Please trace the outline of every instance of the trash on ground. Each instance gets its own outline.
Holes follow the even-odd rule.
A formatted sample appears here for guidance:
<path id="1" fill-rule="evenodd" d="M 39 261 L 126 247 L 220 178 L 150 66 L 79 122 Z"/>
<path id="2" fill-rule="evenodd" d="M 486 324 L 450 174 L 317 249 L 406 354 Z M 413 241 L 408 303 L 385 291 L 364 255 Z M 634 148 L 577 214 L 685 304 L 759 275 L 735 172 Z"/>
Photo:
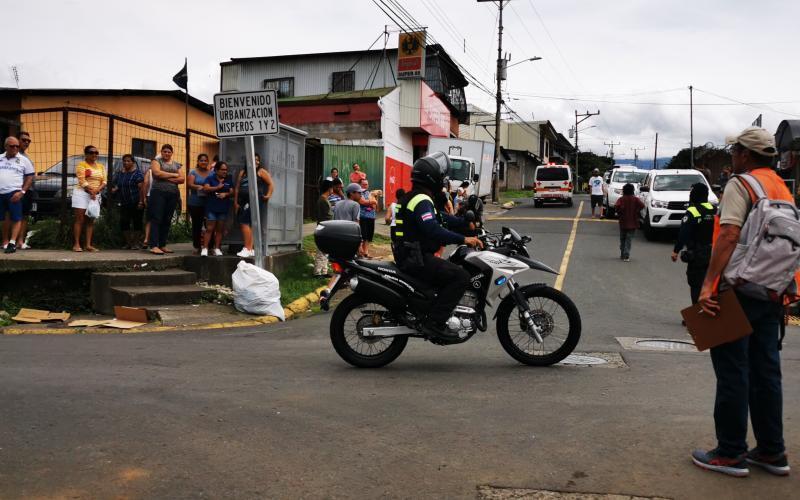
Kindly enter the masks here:
<path id="1" fill-rule="evenodd" d="M 130 329 L 145 325 L 148 321 L 146 309 L 121 306 L 115 306 L 115 318 L 110 320 L 109 319 L 97 320 L 85 319 L 72 321 L 67 325 L 71 327 L 105 327 L 121 329 Z"/>
<path id="2" fill-rule="evenodd" d="M 62 312 L 58 313 L 45 310 L 31 309 L 22 308 L 17 315 L 11 318 L 19 323 L 34 323 L 66 321 L 70 319 L 70 314 L 66 312 Z"/>
<path id="3" fill-rule="evenodd" d="M 278 317 L 281 321 L 285 321 L 285 313 L 280 301 L 280 294 L 279 281 L 275 275 L 254 265 L 241 260 L 232 276 L 235 308 L 240 311 L 260 315 L 268 315 Z"/>

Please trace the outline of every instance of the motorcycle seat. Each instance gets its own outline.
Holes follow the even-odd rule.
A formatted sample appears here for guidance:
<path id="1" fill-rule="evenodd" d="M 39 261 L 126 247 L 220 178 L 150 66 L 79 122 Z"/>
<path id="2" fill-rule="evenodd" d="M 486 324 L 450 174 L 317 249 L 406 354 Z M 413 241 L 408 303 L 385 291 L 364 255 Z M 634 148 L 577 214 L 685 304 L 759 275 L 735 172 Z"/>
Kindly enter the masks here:
<path id="1" fill-rule="evenodd" d="M 419 292 L 427 295 L 435 291 L 433 286 L 419 279 L 405 273 L 398 268 L 394 262 L 362 259 L 356 259 L 355 262 L 360 265 L 385 275 L 394 275 L 406 282 Z"/>

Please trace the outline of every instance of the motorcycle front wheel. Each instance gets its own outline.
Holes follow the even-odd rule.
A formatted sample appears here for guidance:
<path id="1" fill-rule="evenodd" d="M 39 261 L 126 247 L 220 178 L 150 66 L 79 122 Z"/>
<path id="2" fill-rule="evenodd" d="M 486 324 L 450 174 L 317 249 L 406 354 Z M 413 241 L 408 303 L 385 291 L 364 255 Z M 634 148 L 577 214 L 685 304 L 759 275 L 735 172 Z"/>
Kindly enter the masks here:
<path id="1" fill-rule="evenodd" d="M 527 300 L 530 313 L 535 323 L 541 330 L 542 341 L 540 344 L 526 328 L 527 323 L 512 296 L 505 297 L 498 308 L 496 328 L 500 344 L 509 355 L 521 363 L 533 366 L 548 366 L 559 362 L 569 355 L 577 346 L 581 332 L 581 318 L 576 306 L 565 294 L 548 286 L 530 285 L 520 289 Z"/>
<path id="2" fill-rule="evenodd" d="M 355 293 L 344 299 L 335 310 L 332 316 L 330 327 L 330 335 L 333 346 L 339 356 L 348 363 L 359 368 L 376 368 L 384 366 L 395 360 L 403 351 L 408 341 L 408 336 L 403 336 L 384 338 L 371 338 L 363 336 L 363 328 L 367 326 L 377 327 L 391 322 L 387 308 Z"/>

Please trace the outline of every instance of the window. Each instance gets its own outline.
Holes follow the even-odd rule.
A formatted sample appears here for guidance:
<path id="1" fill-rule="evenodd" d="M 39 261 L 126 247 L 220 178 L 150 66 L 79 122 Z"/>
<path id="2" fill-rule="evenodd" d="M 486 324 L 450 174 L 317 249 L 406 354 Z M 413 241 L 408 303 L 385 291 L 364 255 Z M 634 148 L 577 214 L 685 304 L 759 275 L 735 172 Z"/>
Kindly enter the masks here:
<path id="1" fill-rule="evenodd" d="M 659 175 L 655 177 L 653 185 L 653 191 L 691 191 L 693 185 L 697 183 L 705 184 L 704 179 L 701 175 Z"/>
<path id="2" fill-rule="evenodd" d="M 279 78 L 277 79 L 270 79 L 264 80 L 262 85 L 264 90 L 275 90 L 277 93 L 279 98 L 284 97 L 294 97 L 294 78 Z"/>
<path id="3" fill-rule="evenodd" d="M 344 92 L 353 91 L 355 88 L 355 71 L 344 71 L 342 72 L 333 72 L 331 76 L 331 92 Z"/>
<path id="4" fill-rule="evenodd" d="M 536 172 L 535 176 L 537 181 L 564 181 L 569 180 L 569 176 L 570 172 L 568 168 L 560 167 L 539 167 Z"/>
<path id="5" fill-rule="evenodd" d="M 134 138 L 132 140 L 132 154 L 136 157 L 140 157 L 145 158 L 152 159 L 156 157 L 156 141 Z"/>
<path id="6" fill-rule="evenodd" d="M 613 176 L 612 182 L 621 183 L 641 183 L 647 174 L 643 172 L 622 171 L 616 170 Z"/>
<path id="7" fill-rule="evenodd" d="M 500 180 L 504 180 L 505 178 L 505 164 L 503 163 L 499 163 L 498 179 Z"/>

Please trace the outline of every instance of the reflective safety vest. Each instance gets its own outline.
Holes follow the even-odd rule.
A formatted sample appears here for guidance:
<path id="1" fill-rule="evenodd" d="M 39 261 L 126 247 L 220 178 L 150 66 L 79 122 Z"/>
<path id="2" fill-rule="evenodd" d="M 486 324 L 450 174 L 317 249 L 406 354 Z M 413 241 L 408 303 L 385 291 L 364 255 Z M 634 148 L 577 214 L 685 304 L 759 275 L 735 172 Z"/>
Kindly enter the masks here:
<path id="1" fill-rule="evenodd" d="M 747 172 L 757 179 L 762 187 L 768 199 L 788 201 L 794 204 L 795 200 L 782 178 L 777 175 L 770 167 L 762 167 Z M 713 242 L 715 245 L 719 235 L 720 227 L 720 217 L 718 214 L 715 219 L 715 224 L 713 236 Z M 754 203 L 758 198 L 746 182 L 740 181 L 750 195 L 751 203 Z M 784 298 L 784 303 L 787 304 L 800 301 L 800 296 L 787 294 Z M 798 286 L 798 290 L 800 290 L 800 271 L 795 273 L 795 281 Z M 729 180 L 728 186 L 731 184 Z"/>
<path id="2" fill-rule="evenodd" d="M 700 209 L 696 206 L 690 206 L 687 210 L 687 214 L 695 220 L 691 229 L 690 239 L 687 243 L 688 248 L 706 247 L 711 245 L 715 223 L 716 208 L 710 203 L 706 202 L 699 205 Z"/>
<path id="3" fill-rule="evenodd" d="M 417 241 L 421 241 L 424 252 L 434 252 L 438 247 L 432 250 L 429 248 L 437 245 L 429 245 L 420 237 L 419 232 L 414 219 L 414 211 L 418 204 L 423 201 L 428 201 L 434 206 L 433 210 L 434 216 L 439 217 L 432 198 L 426 194 L 420 192 L 412 196 L 413 192 L 406 198 L 407 202 L 404 203 L 398 200 L 395 206 L 395 218 L 396 226 L 391 229 L 391 237 L 392 241 L 396 241 L 401 240 L 410 242 Z"/>

